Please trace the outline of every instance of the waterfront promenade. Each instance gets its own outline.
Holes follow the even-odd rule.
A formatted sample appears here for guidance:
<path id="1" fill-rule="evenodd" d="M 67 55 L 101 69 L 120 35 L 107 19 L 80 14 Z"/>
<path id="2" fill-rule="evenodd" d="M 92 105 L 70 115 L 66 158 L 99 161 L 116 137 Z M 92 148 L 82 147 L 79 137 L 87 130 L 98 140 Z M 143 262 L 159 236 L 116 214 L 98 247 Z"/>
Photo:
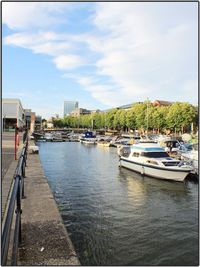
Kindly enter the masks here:
<path id="1" fill-rule="evenodd" d="M 9 197 L 9 194 L 13 180 L 13 176 L 19 160 L 15 160 L 14 150 L 15 138 L 15 133 L 13 132 L 5 132 L 3 133 L 2 134 L 2 171 L 1 170 L 2 178 L 2 218 L 3 216 L 6 208 L 6 204 Z M 18 159 L 21 152 L 22 146 L 23 148 L 22 137 L 22 133 L 20 133 L 19 136 L 19 140 L 20 142 L 18 147 L 17 148 L 17 159 Z"/>
<path id="2" fill-rule="evenodd" d="M 73 265 L 80 265 L 72 244 L 64 225 L 53 196 L 42 168 L 38 154 L 32 154 L 29 149 L 26 171 L 26 176 L 24 179 L 24 187 L 25 199 L 22 200 L 22 213 L 21 217 L 22 237 L 22 241 L 18 255 L 18 265 Z M 17 161 L 12 161 L 6 173 L 10 175 L 10 180 L 12 180 Z M 32 141 L 28 145 L 35 145 Z M 9 257 L 7 263 L 9 265 Z"/>

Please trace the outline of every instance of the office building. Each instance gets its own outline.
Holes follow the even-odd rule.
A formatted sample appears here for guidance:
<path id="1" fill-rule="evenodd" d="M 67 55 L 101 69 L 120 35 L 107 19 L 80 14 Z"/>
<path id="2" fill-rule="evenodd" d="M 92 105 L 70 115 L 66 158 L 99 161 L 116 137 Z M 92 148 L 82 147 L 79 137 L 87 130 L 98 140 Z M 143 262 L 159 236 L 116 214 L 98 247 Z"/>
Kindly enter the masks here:
<path id="1" fill-rule="evenodd" d="M 86 109 L 81 108 L 77 108 L 73 110 L 70 114 L 70 116 L 79 117 L 80 115 L 84 115 L 91 114 L 91 111 Z"/>
<path id="2" fill-rule="evenodd" d="M 3 130 L 6 131 L 14 131 L 14 130 L 16 126 L 20 128 L 22 128 L 25 124 L 25 115 L 24 110 L 22 106 L 21 102 L 19 99 L 5 98 L 3 99 L 2 100 L 2 120 Z"/>
<path id="3" fill-rule="evenodd" d="M 30 130 L 31 118 L 31 109 L 26 109 L 24 110 L 25 112 L 25 124 L 27 129 Z"/>
<path id="4" fill-rule="evenodd" d="M 35 119 L 35 129 L 36 131 L 40 131 L 42 128 L 42 117 L 40 116 L 36 116 Z"/>
<path id="5" fill-rule="evenodd" d="M 64 117 L 70 115 L 70 113 L 74 110 L 78 108 L 78 102 L 76 101 L 64 101 Z"/>

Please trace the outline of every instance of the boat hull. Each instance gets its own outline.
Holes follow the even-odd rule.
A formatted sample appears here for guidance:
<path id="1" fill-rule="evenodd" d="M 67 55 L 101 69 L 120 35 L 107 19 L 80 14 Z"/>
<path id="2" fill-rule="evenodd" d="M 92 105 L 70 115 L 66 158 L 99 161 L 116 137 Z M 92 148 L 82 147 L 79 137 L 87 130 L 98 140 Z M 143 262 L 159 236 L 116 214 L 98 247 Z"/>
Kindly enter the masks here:
<path id="1" fill-rule="evenodd" d="M 106 147 L 110 147 L 110 143 L 101 143 L 97 142 L 97 145 L 100 146 Z"/>
<path id="2" fill-rule="evenodd" d="M 81 140 L 81 143 L 88 145 L 95 145 L 96 143 L 96 141 L 88 140 Z"/>
<path id="3" fill-rule="evenodd" d="M 159 170 L 158 166 L 157 168 L 134 162 L 121 158 L 120 161 L 119 165 L 122 167 L 132 170 L 139 173 L 143 175 L 149 176 L 155 178 L 169 180 L 182 182 L 190 172 L 190 170 L 173 170 L 161 168 Z"/>

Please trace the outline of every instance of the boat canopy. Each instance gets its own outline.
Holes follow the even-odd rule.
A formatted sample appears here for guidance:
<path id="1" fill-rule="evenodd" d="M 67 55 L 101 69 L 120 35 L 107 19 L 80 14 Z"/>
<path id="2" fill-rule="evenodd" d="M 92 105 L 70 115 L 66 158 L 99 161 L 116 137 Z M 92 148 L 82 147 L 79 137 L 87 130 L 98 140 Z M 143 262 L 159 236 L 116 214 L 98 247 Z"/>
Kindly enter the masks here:
<path id="1" fill-rule="evenodd" d="M 146 147 L 142 146 L 132 145 L 131 149 L 134 150 L 136 150 L 146 152 L 153 152 L 151 151 L 156 152 L 163 152 L 165 151 L 164 148 L 160 147 L 152 146 L 154 147 Z"/>

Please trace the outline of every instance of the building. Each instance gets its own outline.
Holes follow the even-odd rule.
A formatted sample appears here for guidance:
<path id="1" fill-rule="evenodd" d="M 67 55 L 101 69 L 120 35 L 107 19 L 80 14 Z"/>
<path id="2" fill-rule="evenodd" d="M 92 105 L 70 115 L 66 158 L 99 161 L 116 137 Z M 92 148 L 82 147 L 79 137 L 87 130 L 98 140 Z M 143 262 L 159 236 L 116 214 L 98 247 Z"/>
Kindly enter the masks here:
<path id="1" fill-rule="evenodd" d="M 78 108 L 78 102 L 76 101 L 64 101 L 64 117 L 70 115 L 70 113 L 74 110 Z"/>
<path id="2" fill-rule="evenodd" d="M 153 102 L 153 106 L 169 106 L 173 104 L 173 102 L 160 100 L 156 100 Z"/>
<path id="3" fill-rule="evenodd" d="M 26 109 L 24 110 L 25 112 L 25 124 L 27 129 L 30 130 L 31 118 L 31 109 Z"/>
<path id="4" fill-rule="evenodd" d="M 35 121 L 36 117 L 35 112 L 31 112 L 31 116 L 30 129 L 30 133 L 32 134 L 35 130 Z"/>
<path id="5" fill-rule="evenodd" d="M 133 102 L 133 103 L 120 106 L 107 109 L 108 110 L 101 111 L 104 112 L 108 112 L 113 109 L 124 110 L 128 110 L 132 108 L 134 104 L 140 104 L 143 102 Z"/>
<path id="6" fill-rule="evenodd" d="M 10 131 L 14 131 L 14 130 L 16 126 L 20 128 L 22 128 L 25 124 L 25 115 L 24 110 L 22 106 L 21 101 L 18 99 L 17 99 L 6 98 L 2 99 L 2 120 L 3 130 Z"/>
<path id="7" fill-rule="evenodd" d="M 100 113 L 101 113 L 101 110 L 97 109 L 95 110 L 91 110 L 91 114 Z"/>
<path id="8" fill-rule="evenodd" d="M 53 122 L 50 118 L 46 123 L 47 129 L 52 129 L 54 126 Z"/>
<path id="9" fill-rule="evenodd" d="M 42 128 L 42 117 L 40 116 L 36 116 L 35 119 L 35 129 L 36 131 L 40 131 Z"/>
<path id="10" fill-rule="evenodd" d="M 91 111 L 86 109 L 81 108 L 77 108 L 71 112 L 70 115 L 70 116 L 79 117 L 80 115 L 84 115 L 91 114 Z"/>

